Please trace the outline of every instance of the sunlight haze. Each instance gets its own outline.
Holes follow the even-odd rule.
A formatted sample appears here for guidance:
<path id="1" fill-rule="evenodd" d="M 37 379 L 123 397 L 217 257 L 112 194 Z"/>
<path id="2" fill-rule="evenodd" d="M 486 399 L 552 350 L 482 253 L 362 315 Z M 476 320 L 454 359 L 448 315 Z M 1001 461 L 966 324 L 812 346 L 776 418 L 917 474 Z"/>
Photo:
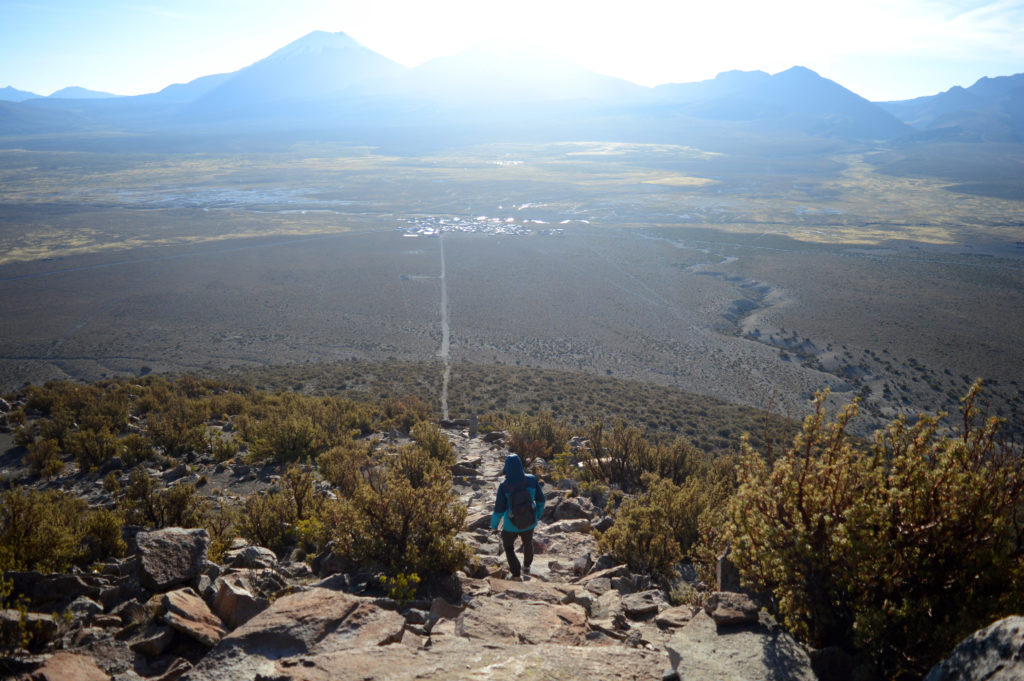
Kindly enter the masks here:
<path id="1" fill-rule="evenodd" d="M 708 3 L 541 1 L 502 3 L 450 0 L 428 3 L 393 0 L 367 2 L 270 1 L 92 2 L 0 2 L 0 84 L 45 95 L 69 85 L 124 95 L 148 93 L 202 76 L 241 69 L 313 30 L 343 31 L 364 45 L 409 67 L 497 38 L 535 43 L 593 70 L 644 85 L 703 80 L 730 69 L 776 72 L 802 64 L 872 100 L 903 99 L 940 92 L 955 84 L 969 85 L 982 76 L 1008 75 L 1024 70 L 1024 41 L 1020 40 L 1024 3 L 909 0 L 869 0 L 857 3 L 787 0 L 771 3 L 736 0 Z"/>

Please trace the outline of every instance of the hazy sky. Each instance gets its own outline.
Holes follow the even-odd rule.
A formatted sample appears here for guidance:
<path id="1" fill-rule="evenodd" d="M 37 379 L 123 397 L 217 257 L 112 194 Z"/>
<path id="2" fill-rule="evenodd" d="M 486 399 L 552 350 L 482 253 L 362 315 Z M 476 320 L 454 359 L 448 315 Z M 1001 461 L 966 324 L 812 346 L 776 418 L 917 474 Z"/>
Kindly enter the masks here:
<path id="1" fill-rule="evenodd" d="M 0 0 L 0 84 L 45 95 L 70 84 L 118 94 L 140 94 L 205 75 L 240 69 L 313 30 L 344 31 L 369 48 L 412 67 L 434 57 L 457 52 L 490 37 L 521 38 L 558 52 L 591 69 L 646 85 L 703 80 L 730 69 L 780 71 L 795 65 L 806 66 L 872 100 L 901 99 L 940 92 L 955 84 L 969 85 L 982 76 L 1007 75 L 1024 71 L 1024 0 L 988 2 L 967 0 L 627 0 L 175 0 Z"/>

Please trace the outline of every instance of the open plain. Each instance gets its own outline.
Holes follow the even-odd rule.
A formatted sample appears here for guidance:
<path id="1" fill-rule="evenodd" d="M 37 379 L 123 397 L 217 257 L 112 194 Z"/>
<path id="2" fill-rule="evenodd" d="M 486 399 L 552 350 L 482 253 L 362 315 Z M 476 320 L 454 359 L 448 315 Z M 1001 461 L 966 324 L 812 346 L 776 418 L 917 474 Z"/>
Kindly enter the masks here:
<path id="1" fill-rule="evenodd" d="M 1024 397 L 1019 331 L 1024 328 L 1024 205 L 1018 200 L 958 192 L 941 178 L 906 177 L 878 172 L 870 155 L 837 148 L 827 155 L 726 154 L 670 145 L 566 143 L 537 145 L 486 145 L 421 156 L 398 156 L 363 147 L 300 145 L 260 154 L 79 151 L 0 149 L 0 387 L 10 389 L 27 382 L 155 371 L 197 371 L 352 360 L 421 362 L 451 365 L 451 401 L 473 411 L 488 407 L 459 400 L 459 366 L 508 366 L 562 369 L 668 387 L 801 417 L 816 389 L 831 388 L 835 406 L 861 396 L 864 433 L 900 412 L 955 411 L 971 380 L 985 378 L 991 407 L 1020 429 Z"/>

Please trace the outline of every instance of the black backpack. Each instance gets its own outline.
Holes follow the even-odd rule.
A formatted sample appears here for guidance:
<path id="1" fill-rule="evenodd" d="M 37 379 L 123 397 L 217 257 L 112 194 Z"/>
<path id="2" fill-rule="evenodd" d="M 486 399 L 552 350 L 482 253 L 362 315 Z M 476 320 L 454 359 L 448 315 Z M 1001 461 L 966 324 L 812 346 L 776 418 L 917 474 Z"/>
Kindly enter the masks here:
<path id="1" fill-rule="evenodd" d="M 532 525 L 536 522 L 535 513 L 535 505 L 532 490 L 527 485 L 525 479 L 521 485 L 510 489 L 509 494 L 509 517 L 512 522 L 517 528 L 522 529 L 526 528 Z"/>

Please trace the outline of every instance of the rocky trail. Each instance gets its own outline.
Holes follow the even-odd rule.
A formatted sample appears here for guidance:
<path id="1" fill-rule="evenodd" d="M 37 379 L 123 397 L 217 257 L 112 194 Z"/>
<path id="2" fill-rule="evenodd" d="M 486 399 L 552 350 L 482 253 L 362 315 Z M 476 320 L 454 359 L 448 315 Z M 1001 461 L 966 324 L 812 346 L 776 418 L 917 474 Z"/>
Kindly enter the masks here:
<path id="1" fill-rule="evenodd" d="M 444 595 L 403 604 L 377 594 L 366 577 L 337 571 L 331 554 L 319 556 L 310 564 L 281 561 L 269 550 L 237 541 L 221 566 L 207 561 L 209 540 L 205 531 L 174 528 L 139 533 L 131 540 L 128 558 L 107 561 L 94 571 L 56 575 L 9 573 L 17 592 L 28 596 L 39 639 L 63 650 L 5 661 L 14 677 L 48 680 L 335 681 L 374 679 L 413 680 L 604 679 L 814 679 L 808 655 L 793 639 L 742 594 L 716 593 L 703 608 L 670 604 L 665 591 L 599 552 L 591 530 L 614 522 L 565 482 L 562 488 L 546 487 L 547 507 L 536 533 L 536 554 L 531 575 L 523 581 L 509 580 L 498 537 L 489 530 L 489 519 L 507 450 L 496 436 L 470 437 L 468 431 L 454 426 L 446 431 L 459 457 L 452 470 L 455 489 L 470 511 L 462 538 L 474 547 L 477 557 L 454 577 Z M 15 625 L 17 611 L 3 611 L 3 627 Z M 44 613 L 71 612 L 70 621 Z"/>

